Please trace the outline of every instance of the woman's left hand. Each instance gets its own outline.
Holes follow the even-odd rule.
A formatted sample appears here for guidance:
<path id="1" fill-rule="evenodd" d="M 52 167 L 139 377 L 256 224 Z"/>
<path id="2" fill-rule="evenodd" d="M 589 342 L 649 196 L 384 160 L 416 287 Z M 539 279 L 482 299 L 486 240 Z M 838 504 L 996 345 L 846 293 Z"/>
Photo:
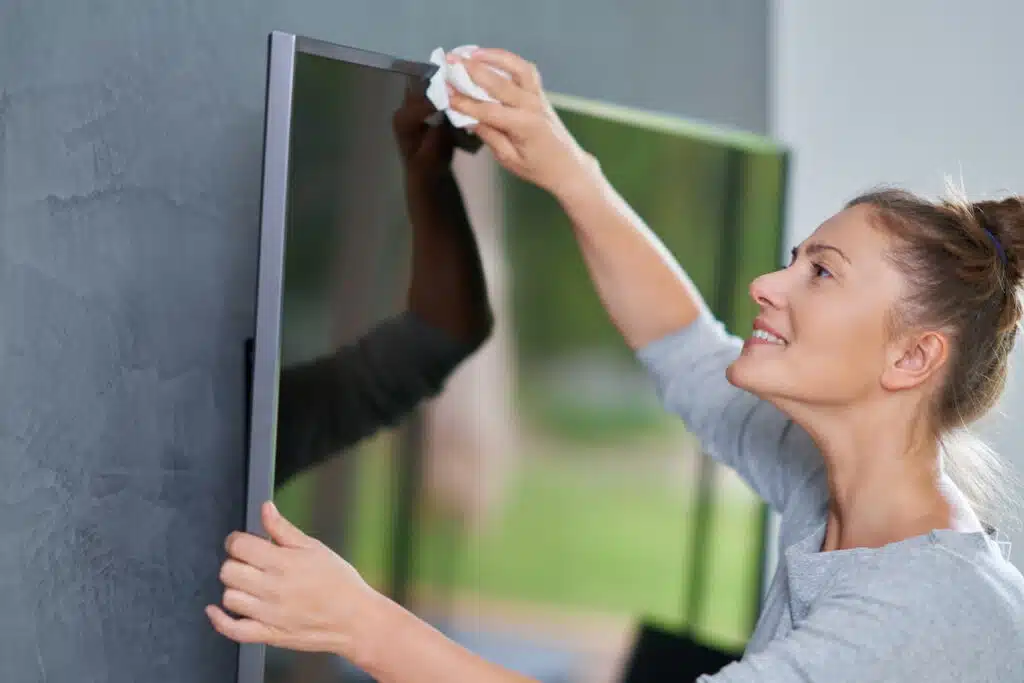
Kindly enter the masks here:
<path id="1" fill-rule="evenodd" d="M 306 535 L 282 516 L 273 504 L 268 502 L 262 508 L 263 525 L 272 540 L 241 532 L 232 533 L 225 542 L 228 556 L 219 575 L 225 586 L 222 607 L 211 605 L 205 610 L 215 629 L 227 637 L 241 643 L 262 643 L 287 649 L 320 652 L 331 652 L 355 659 L 355 633 L 360 624 L 364 624 L 368 615 L 384 598 L 367 584 L 353 567 L 322 543 Z M 225 610 L 235 613 L 237 617 L 230 616 Z"/>

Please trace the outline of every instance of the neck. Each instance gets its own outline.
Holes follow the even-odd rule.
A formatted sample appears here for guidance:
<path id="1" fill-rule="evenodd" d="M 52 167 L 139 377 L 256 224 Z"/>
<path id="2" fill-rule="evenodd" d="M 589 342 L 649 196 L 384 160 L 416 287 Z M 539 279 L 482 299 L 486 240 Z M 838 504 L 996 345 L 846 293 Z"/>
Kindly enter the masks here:
<path id="1" fill-rule="evenodd" d="M 887 406 L 873 408 L 846 408 L 839 414 L 817 413 L 799 421 L 815 440 L 825 460 L 830 490 L 828 525 L 823 550 L 832 550 L 856 547 L 878 547 L 952 525 L 952 507 L 943 495 L 938 443 L 925 420 L 906 420 L 907 412 Z"/>

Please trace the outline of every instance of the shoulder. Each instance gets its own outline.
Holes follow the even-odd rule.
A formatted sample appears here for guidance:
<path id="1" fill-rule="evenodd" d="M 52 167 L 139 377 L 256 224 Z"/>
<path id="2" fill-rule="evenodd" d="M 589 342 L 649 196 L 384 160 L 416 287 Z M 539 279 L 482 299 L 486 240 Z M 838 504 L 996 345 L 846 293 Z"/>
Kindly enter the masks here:
<path id="1" fill-rule="evenodd" d="M 961 534 L 945 531 L 937 531 L 923 537 L 891 545 L 857 559 L 833 589 L 858 597 L 867 604 L 888 605 L 895 620 L 914 625 L 924 633 L 960 637 L 983 637 L 990 645 L 996 642 L 1024 649 L 1024 576 L 991 548 L 980 534 Z"/>
<path id="2" fill-rule="evenodd" d="M 856 549 L 807 557 L 813 585 L 824 582 L 828 586 L 814 597 L 808 614 L 794 618 L 794 630 L 706 680 L 718 683 L 812 683 L 850 683 L 868 681 L 927 681 L 951 683 L 967 680 L 991 683 L 1024 679 L 1024 592 L 1020 575 L 979 537 L 946 538 L 941 534 L 931 534 L 879 549 Z"/>

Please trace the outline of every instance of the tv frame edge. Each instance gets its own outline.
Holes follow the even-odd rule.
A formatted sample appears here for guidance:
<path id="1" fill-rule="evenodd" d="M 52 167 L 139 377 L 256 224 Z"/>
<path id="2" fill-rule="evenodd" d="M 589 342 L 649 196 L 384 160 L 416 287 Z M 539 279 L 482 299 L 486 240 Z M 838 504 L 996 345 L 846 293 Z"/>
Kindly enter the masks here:
<path id="1" fill-rule="evenodd" d="M 261 504 L 273 497 L 283 285 L 283 273 L 289 168 L 290 137 L 296 36 L 273 31 L 268 38 L 259 230 L 255 328 L 248 352 L 248 371 L 247 462 L 244 531 L 266 537 L 261 520 Z M 244 643 L 239 645 L 237 662 L 236 683 L 264 683 L 266 645 Z"/>
<path id="2" fill-rule="evenodd" d="M 436 72 L 437 66 L 429 63 L 405 60 L 393 56 L 340 45 L 274 30 L 268 37 L 261 195 L 260 206 L 255 326 L 254 337 L 247 341 L 247 462 L 244 530 L 254 534 L 266 537 L 261 520 L 261 505 L 274 494 L 276 440 L 285 252 L 287 228 L 292 106 L 296 60 L 298 53 L 310 54 L 356 65 L 397 72 L 426 81 Z M 239 644 L 235 683 L 265 683 L 266 645 Z"/>

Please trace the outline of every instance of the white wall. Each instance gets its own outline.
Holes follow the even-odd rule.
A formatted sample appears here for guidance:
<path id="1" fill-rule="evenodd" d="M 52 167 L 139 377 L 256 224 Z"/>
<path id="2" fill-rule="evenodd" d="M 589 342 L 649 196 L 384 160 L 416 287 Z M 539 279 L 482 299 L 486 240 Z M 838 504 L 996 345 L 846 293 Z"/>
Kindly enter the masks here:
<path id="1" fill-rule="evenodd" d="M 933 195 L 943 191 L 944 174 L 961 175 L 971 197 L 1012 191 L 1024 193 L 1024 88 L 1022 84 L 1024 4 L 1018 0 L 859 0 L 855 2 L 823 2 L 819 0 L 774 0 L 771 33 L 770 132 L 795 149 L 789 213 L 789 243 L 797 243 L 853 195 L 878 183 L 895 183 Z M 1007 417 L 987 421 L 982 431 L 1002 454 L 1024 472 L 1024 380 L 1024 360 L 1018 344 L 1016 368 L 1001 407 Z M 1024 533 L 1014 532 L 1012 561 L 1024 568 Z"/>

